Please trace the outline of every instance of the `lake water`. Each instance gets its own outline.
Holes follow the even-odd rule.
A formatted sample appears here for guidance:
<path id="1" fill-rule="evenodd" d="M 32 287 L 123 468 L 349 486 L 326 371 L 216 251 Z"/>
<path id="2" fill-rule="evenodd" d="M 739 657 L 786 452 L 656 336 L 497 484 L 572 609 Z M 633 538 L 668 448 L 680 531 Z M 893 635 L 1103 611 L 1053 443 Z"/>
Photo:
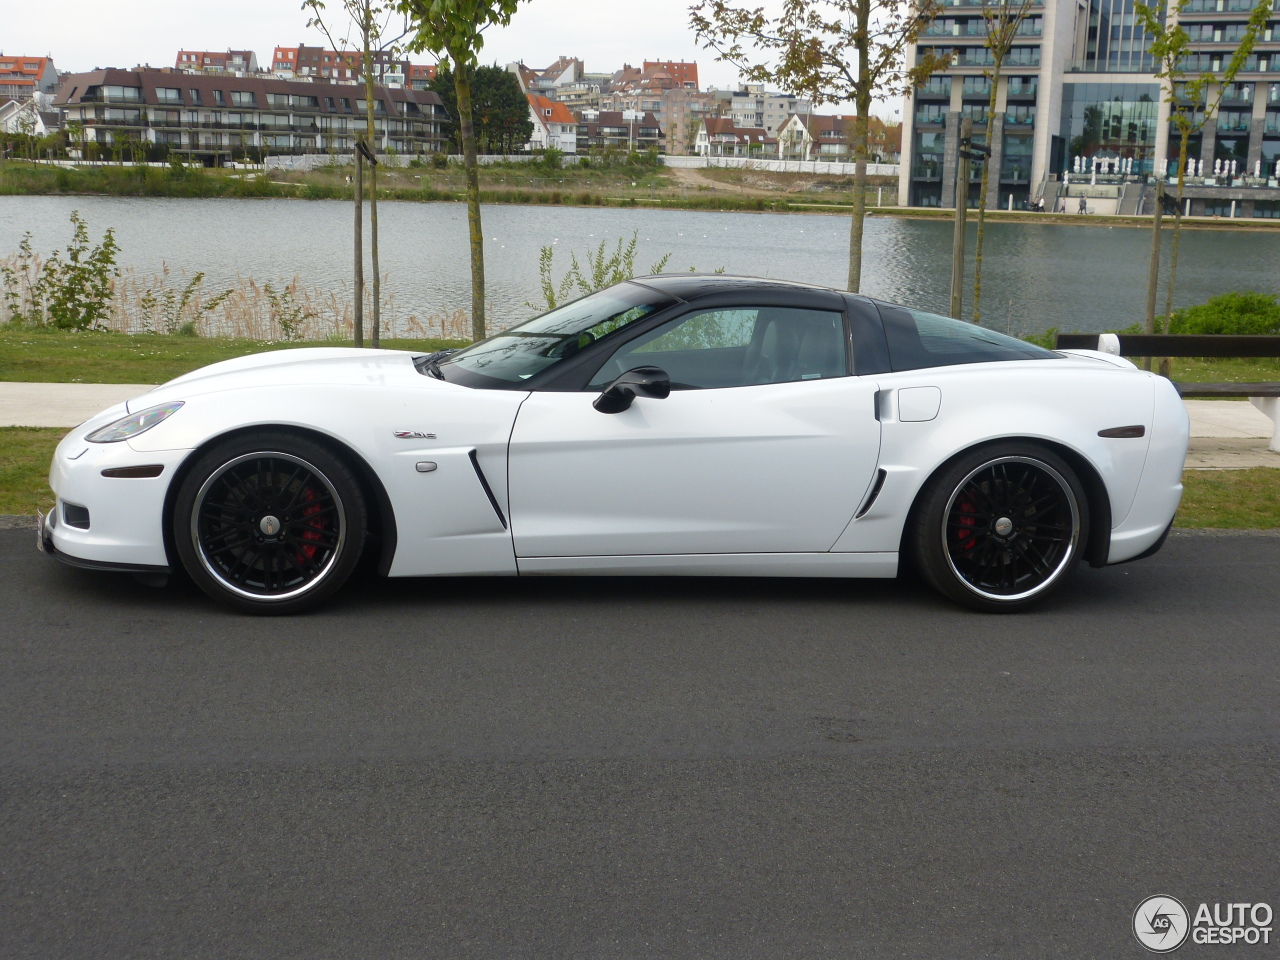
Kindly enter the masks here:
<path id="1" fill-rule="evenodd" d="M 158 199 L 77 197 L 0 197 L 0 258 L 15 252 L 24 232 L 31 231 L 36 249 L 48 253 L 70 241 L 69 212 L 80 210 L 96 240 L 107 226 L 115 228 L 122 264 L 148 276 L 169 269 L 206 274 L 210 289 L 243 276 L 260 282 L 298 279 L 309 288 L 342 291 L 351 274 L 351 204 L 343 202 L 260 199 Z M 662 210 L 499 205 L 484 208 L 489 316 L 502 326 L 531 315 L 525 301 L 539 301 L 538 256 L 541 245 L 555 244 L 557 277 L 567 268 L 571 250 L 581 256 L 601 241 L 639 236 L 637 266 L 644 270 L 670 252 L 669 270 L 714 270 L 845 286 L 849 218 L 834 216 L 697 212 Z M 984 323 L 1019 334 L 1048 328 L 1096 332 L 1139 321 L 1144 311 L 1150 232 L 1141 228 L 1032 224 L 989 224 L 984 269 Z M 462 204 L 381 202 L 381 266 L 397 317 L 431 318 L 470 306 L 470 287 L 465 208 Z M 866 222 L 863 292 L 943 313 L 949 302 L 951 223 L 878 217 Z M 1187 231 L 1182 236 L 1177 305 L 1191 305 L 1223 291 L 1246 289 L 1280 293 L 1280 232 Z"/>

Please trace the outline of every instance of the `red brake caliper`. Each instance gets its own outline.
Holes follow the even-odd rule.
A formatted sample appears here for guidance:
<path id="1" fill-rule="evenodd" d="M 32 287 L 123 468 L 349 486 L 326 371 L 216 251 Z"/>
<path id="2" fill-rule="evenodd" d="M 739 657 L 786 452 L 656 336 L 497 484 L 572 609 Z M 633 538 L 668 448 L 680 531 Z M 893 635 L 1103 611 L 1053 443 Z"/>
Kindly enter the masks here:
<path id="1" fill-rule="evenodd" d="M 963 496 L 957 503 L 957 508 L 961 515 L 958 519 L 959 527 L 956 533 L 961 550 L 967 551 L 973 548 L 975 544 L 975 539 L 973 529 L 976 525 L 976 508 L 969 497 Z"/>
<path id="2" fill-rule="evenodd" d="M 302 533 L 302 539 L 313 542 L 299 548 L 299 561 L 304 557 L 308 560 L 313 560 L 319 548 L 315 545 L 321 538 L 321 532 L 324 527 L 324 519 L 317 515 L 321 512 L 320 504 L 312 502 L 302 510 L 302 516 L 305 522 L 305 528 Z M 315 501 L 316 493 L 312 488 L 308 487 L 302 493 L 302 501 Z"/>

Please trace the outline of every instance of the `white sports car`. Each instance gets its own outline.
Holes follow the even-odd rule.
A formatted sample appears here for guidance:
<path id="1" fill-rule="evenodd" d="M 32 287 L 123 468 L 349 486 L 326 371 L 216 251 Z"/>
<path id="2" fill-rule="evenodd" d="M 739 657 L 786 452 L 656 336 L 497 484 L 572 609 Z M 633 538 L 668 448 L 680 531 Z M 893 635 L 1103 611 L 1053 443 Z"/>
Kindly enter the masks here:
<path id="1" fill-rule="evenodd" d="M 1189 421 L 1173 384 L 1122 359 L 1088 351 L 1050 351 L 970 324 L 829 289 L 764 279 L 657 275 L 612 286 L 463 349 L 430 355 L 350 349 L 295 349 L 209 365 L 105 412 L 72 431 L 57 448 L 49 479 L 58 504 L 40 523 L 40 545 L 73 565 L 163 576 L 180 567 L 208 594 L 246 612 L 287 613 L 310 607 L 338 590 L 364 557 L 386 576 L 590 574 L 894 577 L 905 557 L 943 594 L 984 611 L 1016 610 L 1046 596 L 1084 559 L 1097 567 L 1147 556 L 1161 547 L 1179 503 Z"/>

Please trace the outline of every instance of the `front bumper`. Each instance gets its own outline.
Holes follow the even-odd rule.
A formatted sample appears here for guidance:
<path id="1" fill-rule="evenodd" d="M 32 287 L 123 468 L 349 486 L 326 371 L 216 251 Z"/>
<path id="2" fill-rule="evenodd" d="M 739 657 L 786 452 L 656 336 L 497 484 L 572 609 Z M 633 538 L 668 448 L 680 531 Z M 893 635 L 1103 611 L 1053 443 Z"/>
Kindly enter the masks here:
<path id="1" fill-rule="evenodd" d="M 138 452 L 127 442 L 94 445 L 84 440 L 84 434 L 95 426 L 92 421 L 71 432 L 56 449 L 50 469 L 49 484 L 57 498 L 57 506 L 45 517 L 40 540 L 62 561 L 85 567 L 155 573 L 171 566 L 165 546 L 164 507 L 169 485 L 189 451 Z M 162 468 L 158 477 L 119 478 L 103 475 L 104 470 L 138 467 L 151 464 Z M 88 527 L 68 524 L 68 507 L 88 510 Z"/>
<path id="2" fill-rule="evenodd" d="M 130 573 L 157 574 L 168 574 L 172 572 L 168 565 L 156 565 L 117 563 L 75 557 L 58 550 L 54 540 L 54 530 L 57 525 L 57 508 L 53 508 L 47 515 L 37 510 L 36 514 L 37 528 L 37 549 L 42 552 L 70 566 L 78 568 Z"/>

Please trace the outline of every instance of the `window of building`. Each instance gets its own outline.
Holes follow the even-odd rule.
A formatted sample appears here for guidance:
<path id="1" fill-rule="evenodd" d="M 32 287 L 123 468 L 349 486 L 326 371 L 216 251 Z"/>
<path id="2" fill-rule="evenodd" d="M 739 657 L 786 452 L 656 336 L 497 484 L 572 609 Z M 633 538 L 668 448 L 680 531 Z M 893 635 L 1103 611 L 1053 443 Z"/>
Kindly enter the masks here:
<path id="1" fill-rule="evenodd" d="M 945 159 L 945 134 L 941 132 L 922 132 L 915 134 L 914 162 L 912 172 L 913 176 L 932 179 L 941 177 Z"/>
<path id="2" fill-rule="evenodd" d="M 189 102 L 196 105 L 202 104 L 201 95 L 199 90 L 195 88 L 188 88 L 188 94 Z"/>
<path id="3" fill-rule="evenodd" d="M 161 102 L 182 102 L 181 90 L 179 88 L 157 87 L 156 90 L 157 99 Z"/>
<path id="4" fill-rule="evenodd" d="M 989 78 L 983 77 L 965 77 L 963 80 L 962 95 L 966 98 L 976 96 L 989 97 L 990 89 L 990 82 Z"/>
<path id="5" fill-rule="evenodd" d="M 233 105 L 242 106 L 256 106 L 256 101 L 255 94 L 250 91 L 231 91 L 231 101 Z"/>
<path id="6" fill-rule="evenodd" d="M 945 124 L 947 109 L 946 104 L 924 103 L 918 106 L 916 112 L 916 125 L 938 125 Z"/>
<path id="7" fill-rule="evenodd" d="M 214 103 L 219 106 L 224 106 L 226 102 L 224 91 L 219 90 L 213 91 Z"/>
<path id="8" fill-rule="evenodd" d="M 1007 96 L 1012 97 L 1035 97 L 1038 92 L 1038 79 L 1034 77 L 1009 77 L 1007 81 Z"/>
<path id="9" fill-rule="evenodd" d="M 1254 202 L 1254 209 L 1253 216 L 1256 218 L 1263 218 L 1280 219 L 1280 201 L 1274 200 L 1260 200 Z"/>
<path id="10" fill-rule="evenodd" d="M 947 76 L 931 76 L 922 84 L 916 88 L 917 98 L 949 98 L 951 89 L 952 78 Z"/>
<path id="11" fill-rule="evenodd" d="M 1021 126 L 1033 126 L 1035 121 L 1036 109 L 1033 104 L 1010 104 L 1007 109 L 1006 116 L 1006 125 Z"/>
<path id="12" fill-rule="evenodd" d="M 1030 180 L 1033 140 L 1030 136 L 1010 136 L 1006 135 L 1004 139 L 1000 175 L 1002 181 L 1022 182 Z"/>

